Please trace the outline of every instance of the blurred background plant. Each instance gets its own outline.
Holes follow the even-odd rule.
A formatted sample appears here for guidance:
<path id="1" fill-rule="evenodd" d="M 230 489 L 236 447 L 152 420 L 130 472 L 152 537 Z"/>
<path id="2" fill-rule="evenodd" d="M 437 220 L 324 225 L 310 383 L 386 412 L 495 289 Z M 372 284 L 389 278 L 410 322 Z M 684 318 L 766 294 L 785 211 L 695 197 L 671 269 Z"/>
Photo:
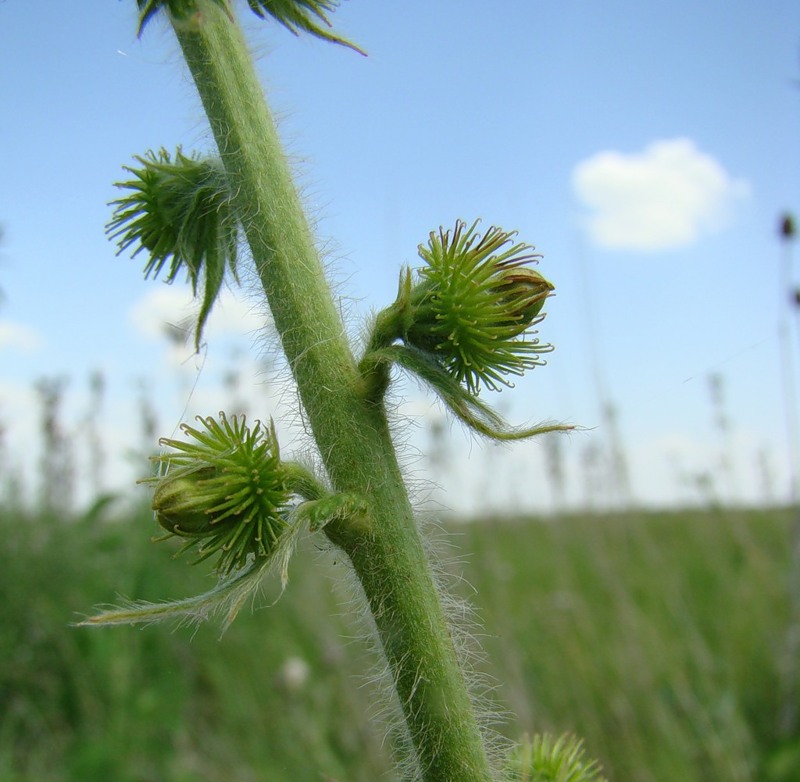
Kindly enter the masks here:
<path id="1" fill-rule="evenodd" d="M 293 566 L 293 588 L 274 606 L 277 583 L 229 628 L 219 655 L 217 630 L 120 629 L 108 634 L 74 632 L 67 625 L 106 596 L 111 579 L 123 594 L 150 598 L 193 593 L 208 586 L 205 575 L 172 564 L 168 552 L 154 558 L 146 531 L 158 533 L 144 495 L 122 496 L 106 491 L 105 378 L 98 370 L 85 379 L 84 408 L 69 403 L 78 379 L 43 376 L 31 391 L 39 404 L 38 473 L 32 482 L 0 436 L 0 474 L 2 481 L 0 595 L 0 781 L 33 780 L 293 780 L 375 780 L 390 771 L 373 681 L 363 675 L 370 654 L 362 632 L 339 609 L 350 596 L 337 585 L 343 567 L 334 556 L 306 544 Z M 796 509 L 771 505 L 769 466 L 765 466 L 764 507 L 746 509 L 736 502 L 736 466 L 725 459 L 736 426 L 726 410 L 724 375 L 708 375 L 710 425 L 718 432 L 719 449 L 702 472 L 683 471 L 691 502 L 687 508 L 661 512 L 642 508 L 624 488 L 626 455 L 616 433 L 603 427 L 584 446 L 583 507 L 575 508 L 566 499 L 572 479 L 557 436 L 544 436 L 550 509 L 537 515 L 525 510 L 525 470 L 515 473 L 520 489 L 500 517 L 477 513 L 470 519 L 444 514 L 444 525 L 459 535 L 462 550 L 481 552 L 447 567 L 490 626 L 481 671 L 503 684 L 496 704 L 517 716 L 504 729 L 514 741 L 526 733 L 579 734 L 609 780 L 714 780 L 792 782 L 800 765 L 800 734 L 797 711 L 798 565 Z M 140 445 L 128 456 L 140 476 L 147 475 L 158 428 L 158 404 L 141 378 L 132 384 L 130 408 L 138 424 Z M 445 419 L 434 413 L 422 418 L 430 448 L 413 470 L 429 484 L 444 483 L 454 448 Z M 243 413 L 262 403 L 247 392 L 238 353 L 231 352 L 216 389 L 219 407 Z M 164 326 L 164 340 L 174 348 L 191 339 L 191 331 Z M 501 447 L 485 484 L 508 468 Z M 179 393 L 191 397 L 193 383 L 185 373 L 175 378 Z M 264 651 L 257 668 L 249 660 L 254 645 Z M 0 435 L 14 423 L 0 417 Z"/>
<path id="2" fill-rule="evenodd" d="M 70 387 L 62 377 L 39 382 L 41 459 L 37 486 L 52 480 L 59 489 L 42 488 L 34 505 L 4 460 L 0 537 L 4 565 L 0 573 L 0 780 L 258 780 L 376 780 L 390 771 L 375 683 L 363 673 L 370 657 L 363 633 L 340 609 L 351 597 L 339 584 L 343 567 L 334 555 L 307 543 L 292 566 L 293 586 L 276 605 L 277 582 L 226 633 L 220 655 L 218 630 L 118 629 L 111 633 L 76 632 L 67 625 L 107 595 L 112 578 L 122 594 L 147 598 L 192 594 L 208 586 L 207 576 L 172 563 L 168 550 L 155 557 L 146 532 L 159 532 L 142 494 L 136 501 L 103 493 L 102 450 L 96 450 L 103 419 L 102 374 L 87 378 L 89 408 L 66 420 Z M 790 546 L 796 519 L 792 508 L 745 509 L 728 502 L 729 467 L 717 458 L 708 465 L 710 490 L 691 508 L 660 513 L 631 506 L 607 509 L 587 490 L 585 509 L 538 515 L 509 511 L 500 517 L 446 518 L 445 527 L 458 533 L 460 549 L 480 553 L 448 564 L 448 570 L 491 627 L 480 671 L 505 684 L 496 693 L 497 706 L 517 715 L 504 729 L 511 739 L 540 732 L 578 734 L 608 780 L 794 780 L 800 763 L 800 733 L 795 719 L 796 671 L 790 654 L 797 623 L 795 592 L 788 591 L 797 562 Z M 141 382 L 133 389 L 132 409 L 139 409 L 141 453 L 132 456 L 145 476 L 147 449 L 154 441 L 156 405 Z M 449 465 L 447 438 L 440 437 L 441 418 L 430 417 L 431 459 L 415 470 L 433 479 Z M 219 391 L 220 406 L 246 406 L 233 359 Z M 557 446 L 548 449 L 550 492 L 557 501 L 565 491 Z M 91 501 L 71 504 L 83 475 L 95 483 Z M 709 412 L 720 426 L 724 396 L 718 388 Z M 611 470 L 600 440 L 594 459 L 597 471 Z M 249 649 L 263 650 L 254 668 Z"/>

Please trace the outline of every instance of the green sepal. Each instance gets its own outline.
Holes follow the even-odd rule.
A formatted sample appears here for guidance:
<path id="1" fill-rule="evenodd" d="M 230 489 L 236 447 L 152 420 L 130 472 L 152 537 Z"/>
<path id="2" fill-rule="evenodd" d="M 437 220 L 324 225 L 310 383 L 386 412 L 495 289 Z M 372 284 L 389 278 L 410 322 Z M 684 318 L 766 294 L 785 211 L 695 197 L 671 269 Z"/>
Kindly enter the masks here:
<path id="1" fill-rule="evenodd" d="M 106 230 L 107 235 L 118 243 L 118 255 L 133 246 L 132 258 L 144 250 L 149 256 L 144 268 L 144 278 L 157 277 L 168 264 L 166 282 L 172 283 L 181 272 L 187 273 L 195 298 L 202 287 L 201 304 L 195 331 L 195 348 L 199 350 L 204 327 L 221 290 L 227 271 L 234 282 L 239 283 L 237 272 L 239 228 L 224 167 L 218 159 L 184 155 L 179 147 L 173 158 L 163 147 L 157 154 L 151 151 L 135 158 L 141 167 L 124 167 L 135 179 L 117 183 L 119 188 L 131 191 L 129 195 L 111 202 L 115 210 Z"/>
<path id="2" fill-rule="evenodd" d="M 362 362 L 377 365 L 383 363 L 387 365 L 396 364 L 417 377 L 434 390 L 448 409 L 463 423 L 478 434 L 497 441 L 514 441 L 552 432 L 573 430 L 574 426 L 555 423 L 544 423 L 529 427 L 512 427 L 497 413 L 466 388 L 429 353 L 413 346 L 398 344 L 376 350 L 368 354 Z"/>

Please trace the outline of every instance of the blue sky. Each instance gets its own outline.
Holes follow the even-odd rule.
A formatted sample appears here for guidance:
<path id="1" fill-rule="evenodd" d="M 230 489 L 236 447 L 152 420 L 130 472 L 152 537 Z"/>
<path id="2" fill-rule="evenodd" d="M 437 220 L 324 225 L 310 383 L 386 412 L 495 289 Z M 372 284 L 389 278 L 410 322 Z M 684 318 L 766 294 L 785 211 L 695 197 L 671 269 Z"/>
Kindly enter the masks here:
<path id="1" fill-rule="evenodd" d="M 513 229 L 545 255 L 540 270 L 557 285 L 540 336 L 557 346 L 547 363 L 495 400 L 515 422 L 556 418 L 586 427 L 560 443 L 568 502 L 610 501 L 620 494 L 607 458 L 613 441 L 603 402 L 612 402 L 636 501 L 660 504 L 699 500 L 692 476 L 711 471 L 721 496 L 751 502 L 787 497 L 789 466 L 780 361 L 779 318 L 789 315 L 780 281 L 781 248 L 775 231 L 782 211 L 797 211 L 800 194 L 800 6 L 793 2 L 531 2 L 481 3 L 464 0 L 348 0 L 333 16 L 337 29 L 368 50 L 368 58 L 245 17 L 258 66 L 354 335 L 370 311 L 392 301 L 400 265 L 416 262 L 416 248 L 432 230 L 462 218 Z M 166 436 L 184 415 L 213 413 L 231 399 L 222 379 L 238 371 L 242 404 L 256 417 L 278 416 L 288 448 L 304 446 L 285 372 L 265 369 L 277 356 L 252 288 L 232 292 L 211 325 L 205 358 L 188 358 L 161 335 L 183 291 L 141 278 L 141 260 L 116 256 L 103 231 L 122 166 L 149 148 L 211 151 L 210 133 L 167 26 L 157 20 L 136 40 L 134 0 L 80 3 L 0 1 L 0 223 L 5 231 L 0 251 L 0 420 L 5 428 L 6 467 L 29 470 L 39 456 L 34 381 L 41 376 L 68 376 L 65 418 L 75 432 L 88 411 L 88 373 L 101 369 L 109 392 L 101 417 L 109 452 L 103 483 L 127 484 L 136 470 L 127 454 L 140 444 L 136 406 L 138 384 L 145 382 Z M 428 447 L 427 426 L 441 414 L 411 385 L 398 388 L 398 404 L 417 424 L 404 453 L 412 479 L 434 478 L 444 489 L 434 497 L 457 510 L 480 512 L 488 508 L 547 509 L 554 501 L 542 442 L 502 449 L 476 442 L 453 427 L 446 469 L 428 469 L 415 453 Z M 727 433 L 715 425 L 708 378 L 722 376 Z M 79 436 L 77 459 L 84 474 L 89 464 Z M 723 448 L 730 464 L 727 473 L 719 468 Z"/>

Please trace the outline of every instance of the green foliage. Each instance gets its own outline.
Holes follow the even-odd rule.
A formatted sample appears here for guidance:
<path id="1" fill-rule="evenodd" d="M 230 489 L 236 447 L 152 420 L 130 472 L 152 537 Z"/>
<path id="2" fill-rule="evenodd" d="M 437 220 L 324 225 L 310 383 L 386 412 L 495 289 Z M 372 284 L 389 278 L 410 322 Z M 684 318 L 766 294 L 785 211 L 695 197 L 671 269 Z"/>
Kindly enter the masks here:
<path id="1" fill-rule="evenodd" d="M 126 626 L 103 632 L 69 627 L 89 606 L 107 598 L 109 582 L 121 592 L 150 599 L 203 591 L 209 577 L 195 568 L 179 567 L 165 554 L 155 556 L 146 531 L 155 529 L 150 511 L 143 509 L 118 518 L 64 520 L 59 518 L 12 516 L 0 510 L 0 628 L 0 781 L 5 782 L 228 782 L 242 780 L 372 782 L 385 776 L 391 766 L 374 726 L 362 717 L 371 708 L 369 691 L 353 687 L 353 680 L 367 665 L 366 650 L 343 639 L 354 631 L 343 621 L 329 583 L 313 565 L 317 556 L 312 547 L 300 551 L 294 588 L 274 607 L 251 616 L 247 610 L 220 642 L 216 628 L 189 630 L 153 627 L 144 632 Z M 308 666 L 306 682 L 290 678 L 286 665 L 298 659 Z M 273 602 L 277 585 L 270 582 L 255 608 Z"/>
<path id="2" fill-rule="evenodd" d="M 220 641 L 216 629 L 118 628 L 111 632 L 77 631 L 67 625 L 89 606 L 107 598 L 111 581 L 120 592 L 152 599 L 201 591 L 208 578 L 195 568 L 177 568 L 168 556 L 155 557 L 144 530 L 155 527 L 147 510 L 111 521 L 107 509 L 102 519 L 71 520 L 0 514 L 0 779 L 4 782 L 145 782 L 219 782 L 266 779 L 276 782 L 365 782 L 394 777 L 380 727 L 363 716 L 374 712 L 377 695 L 372 686 L 352 686 L 369 666 L 363 644 L 349 640 L 357 631 L 342 612 L 334 587 L 343 567 L 336 557 L 321 559 L 313 544 L 301 546 L 294 561 L 292 587 L 274 607 L 243 613 Z M 587 755 L 598 758 L 609 781 L 788 782 L 796 778 L 799 737 L 779 734 L 781 656 L 788 628 L 789 513 L 688 513 L 570 518 L 545 523 L 530 519 L 458 525 L 464 547 L 476 553 L 457 572 L 476 589 L 478 608 L 493 632 L 485 641 L 489 674 L 506 684 L 497 694 L 518 716 L 510 735 L 571 732 L 584 738 Z M 290 658 L 309 665 L 306 685 L 292 684 L 282 671 Z M 268 592 L 253 605 L 271 604 L 279 585 L 267 581 Z"/>
<path id="3" fill-rule="evenodd" d="M 528 732 L 570 732 L 583 738 L 589 754 L 599 760 L 609 780 L 762 782 L 770 778 L 771 759 L 788 744 L 780 732 L 782 662 L 790 626 L 790 608 L 785 586 L 790 565 L 791 514 L 766 511 L 713 513 L 687 511 L 673 514 L 634 514 L 567 518 L 533 527 L 525 521 L 471 526 L 466 543 L 481 554 L 468 576 L 477 589 L 477 604 L 497 635 L 486 639 L 486 651 L 499 670 L 510 705 Z"/>
<path id="4" fill-rule="evenodd" d="M 218 159 L 185 156 L 179 148 L 173 158 L 163 149 L 156 153 L 149 151 L 142 157 L 135 158 L 142 166 L 125 168 L 136 178 L 116 184 L 120 188 L 131 191 L 129 195 L 114 201 L 114 215 L 107 228 L 109 236 L 118 241 L 118 254 L 134 246 L 133 258 L 144 250 L 148 258 L 144 270 L 145 277 L 157 277 L 168 263 L 167 283 L 172 283 L 183 270 L 191 283 L 194 295 L 202 288 L 202 300 L 195 333 L 195 345 L 198 350 L 204 327 L 221 289 L 227 270 L 234 281 L 238 283 L 237 270 L 238 221 L 231 202 L 226 174 Z"/>

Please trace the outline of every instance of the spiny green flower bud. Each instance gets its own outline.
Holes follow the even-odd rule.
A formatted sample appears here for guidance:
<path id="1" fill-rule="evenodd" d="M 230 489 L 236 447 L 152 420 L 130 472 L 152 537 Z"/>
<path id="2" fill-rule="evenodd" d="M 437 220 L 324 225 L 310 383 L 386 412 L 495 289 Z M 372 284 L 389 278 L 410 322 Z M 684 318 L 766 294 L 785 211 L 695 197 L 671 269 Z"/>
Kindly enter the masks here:
<path id="1" fill-rule="evenodd" d="M 171 535 L 186 539 L 181 552 L 196 547 L 199 562 L 219 552 L 217 571 L 223 575 L 244 566 L 250 557 L 270 557 L 287 526 L 285 516 L 296 482 L 294 474 L 295 466 L 281 461 L 273 424 L 267 429 L 258 421 L 251 430 L 242 417 L 233 416 L 230 420 L 221 412 L 218 421 L 211 417 L 198 419 L 205 431 L 184 425 L 180 428 L 195 442 L 162 439 L 160 444 L 174 448 L 173 452 L 155 458 L 165 468 L 162 477 L 153 479 L 156 485 L 152 504 L 157 522 Z"/>
<path id="2" fill-rule="evenodd" d="M 166 281 L 171 284 L 181 272 L 187 275 L 195 296 L 202 290 L 202 300 L 195 333 L 195 348 L 199 349 L 203 328 L 218 297 L 226 275 L 238 283 L 237 268 L 238 221 L 234 211 L 226 174 L 219 159 L 183 155 L 180 147 L 173 156 L 162 148 L 157 154 L 151 151 L 135 158 L 139 166 L 125 168 L 134 178 L 116 185 L 130 193 L 112 202 L 114 214 L 106 229 L 110 238 L 118 241 L 118 254 L 133 247 L 133 257 L 144 250 L 147 258 L 144 270 L 145 277 L 156 277 L 168 266 Z"/>
<path id="3" fill-rule="evenodd" d="M 553 346 L 540 344 L 529 328 L 542 319 L 541 310 L 554 285 L 528 266 L 539 259 L 532 246 L 522 243 L 511 244 L 514 234 L 493 226 L 482 236 L 476 232 L 477 220 L 468 230 L 464 222 L 458 221 L 453 231 L 432 232 L 427 246 L 420 246 L 419 253 L 427 265 L 419 270 L 420 282 L 412 288 L 404 316 L 406 320 L 403 337 L 408 344 L 433 354 L 446 369 L 473 394 L 477 394 L 482 385 L 497 391 L 501 385 L 511 385 L 507 375 L 522 375 L 525 370 L 544 363 L 539 354 L 551 351 Z"/>
<path id="4" fill-rule="evenodd" d="M 511 752 L 507 769 L 509 782 L 607 782 L 598 763 L 586 757 L 582 741 L 574 736 L 565 734 L 556 739 L 551 734 L 536 734 L 532 739 L 527 738 Z"/>

